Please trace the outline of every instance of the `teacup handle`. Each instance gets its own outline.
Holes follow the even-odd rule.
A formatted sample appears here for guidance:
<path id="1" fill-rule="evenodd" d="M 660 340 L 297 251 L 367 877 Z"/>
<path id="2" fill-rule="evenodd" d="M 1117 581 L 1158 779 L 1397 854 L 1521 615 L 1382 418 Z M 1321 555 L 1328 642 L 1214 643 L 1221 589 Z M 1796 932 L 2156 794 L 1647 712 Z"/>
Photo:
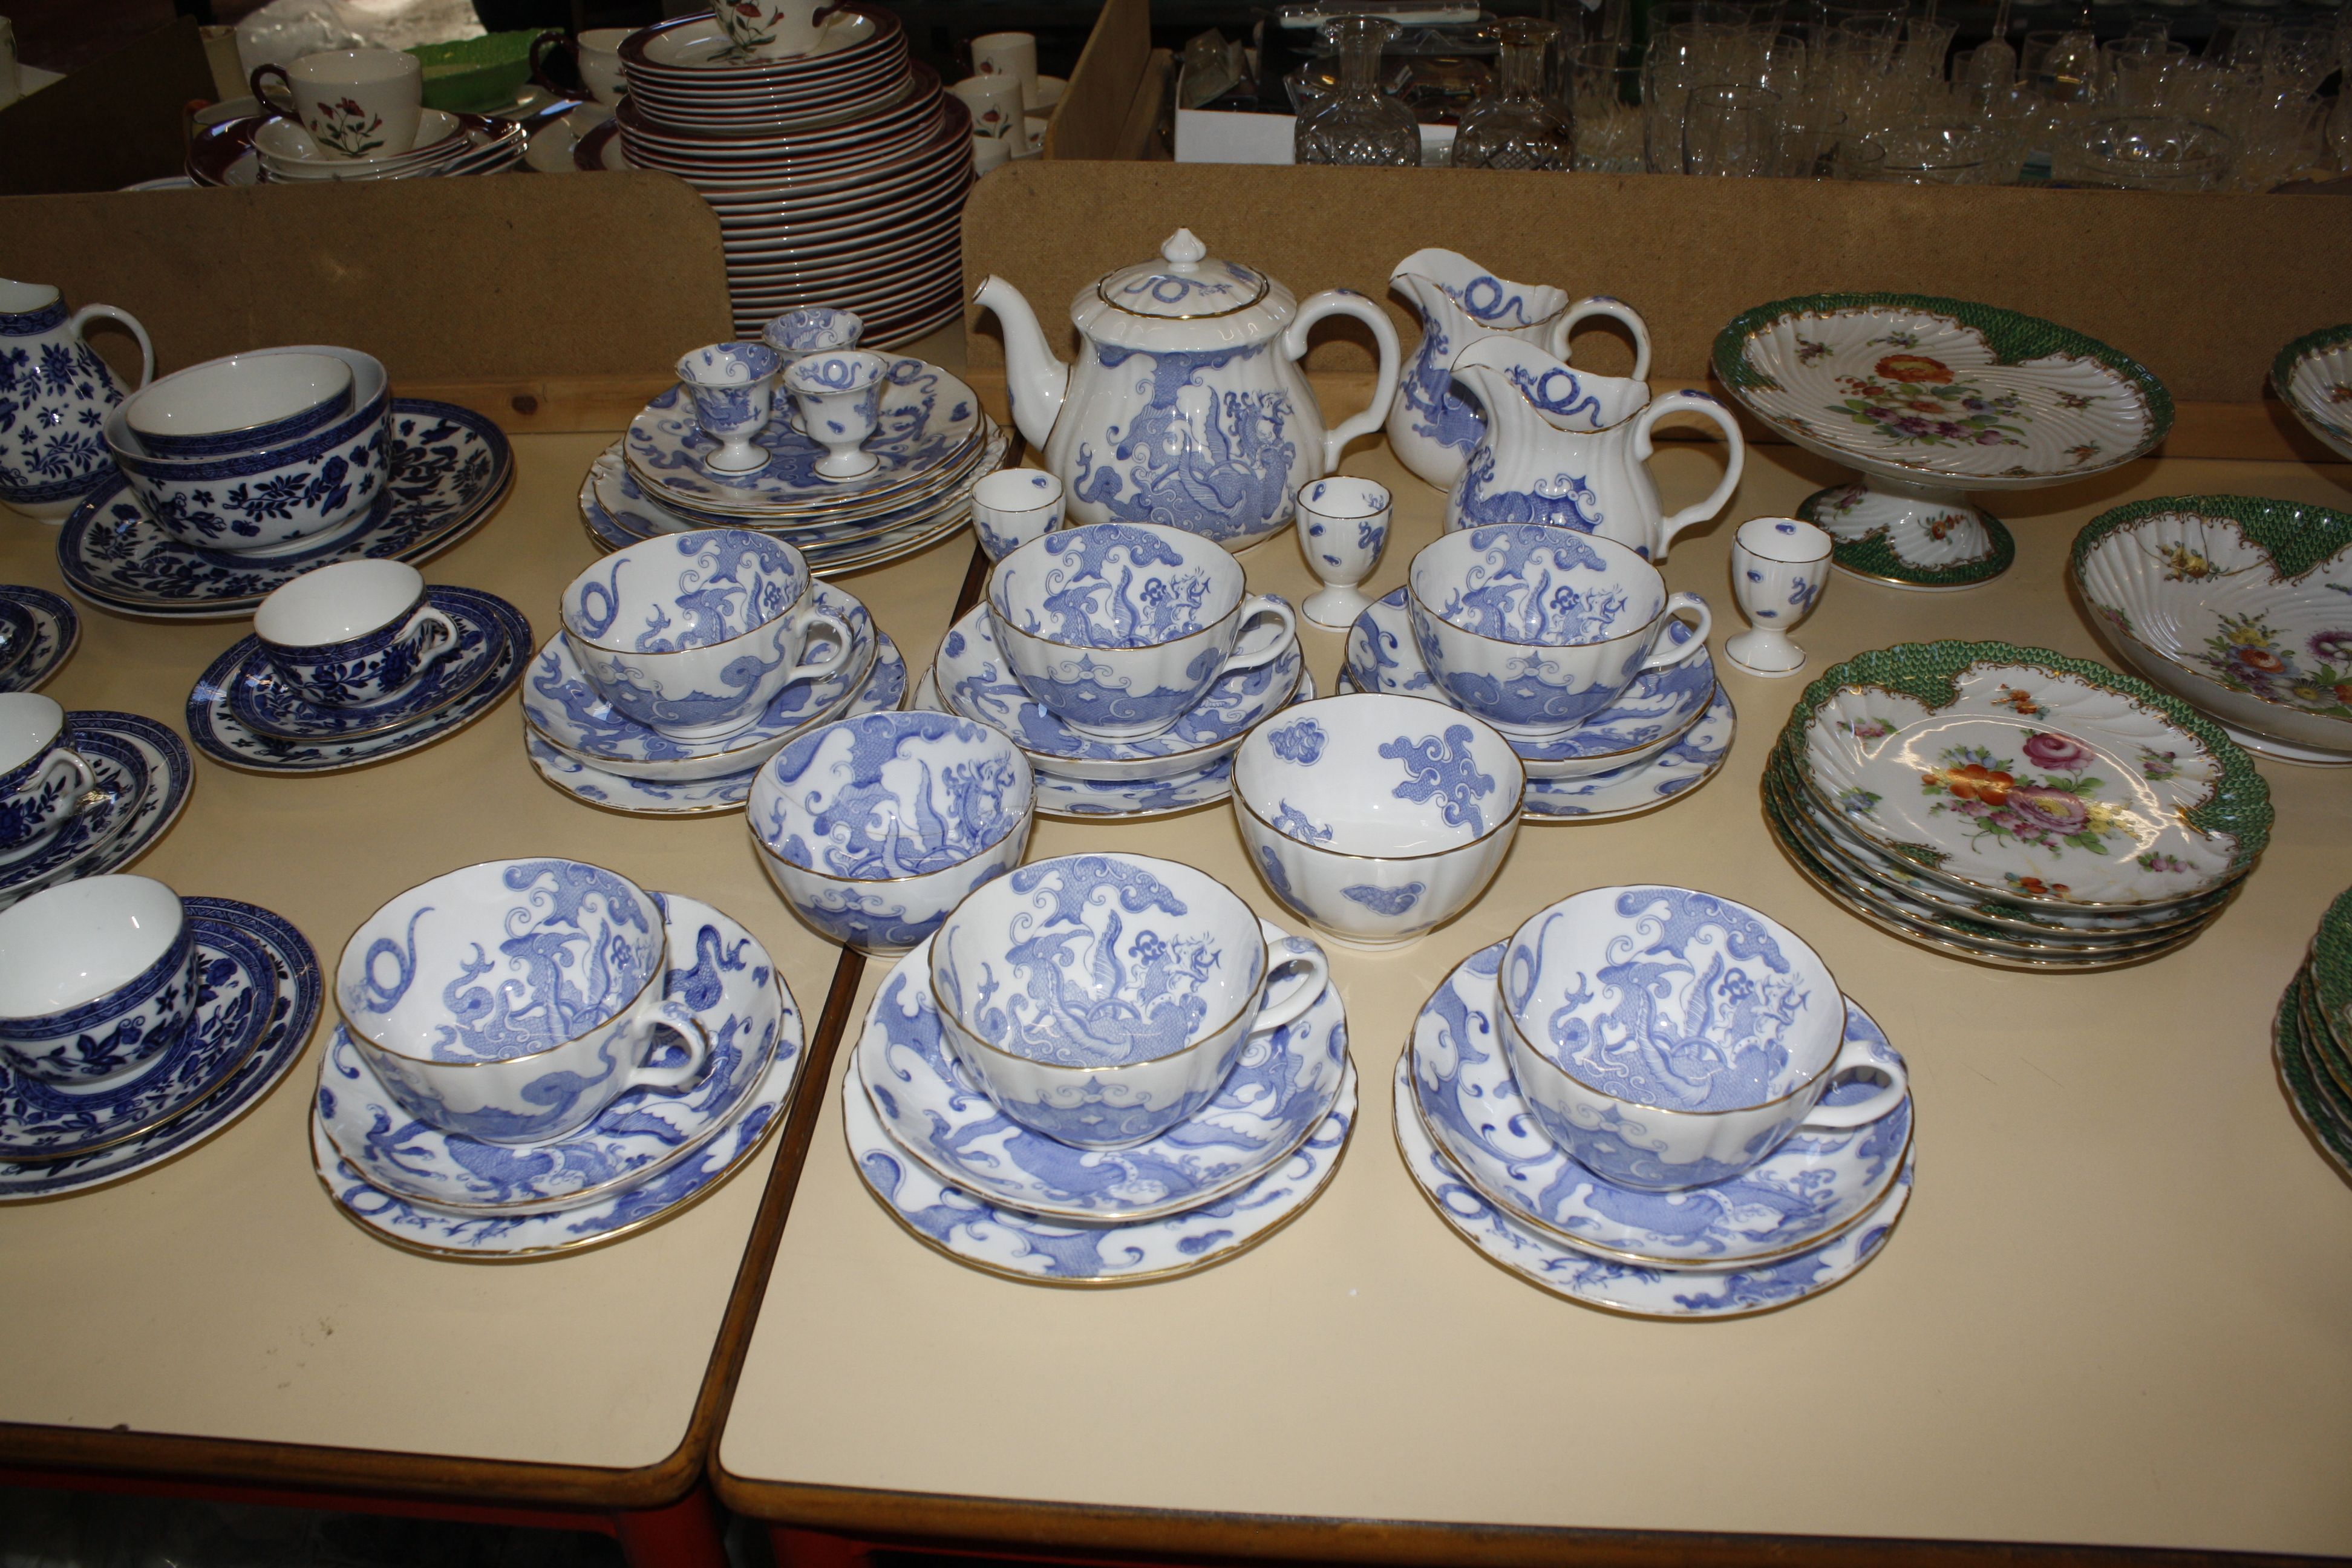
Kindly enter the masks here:
<path id="1" fill-rule="evenodd" d="M 79 782 L 68 796 L 65 809 L 58 813 L 57 820 L 61 822 L 79 815 L 86 809 L 87 797 L 97 786 L 96 775 L 87 761 L 72 751 L 60 748 L 42 771 L 43 789 L 62 777 L 71 777 Z"/>
<path id="2" fill-rule="evenodd" d="M 1253 1035 L 1267 1032 L 1292 1022 L 1313 1005 L 1328 984 L 1328 959 L 1320 950 L 1312 948 L 1306 952 L 1284 953 L 1272 967 L 1265 991 L 1271 992 L 1278 985 L 1286 987 L 1280 997 L 1265 1000 L 1250 1030 Z M 1276 979 L 1286 970 L 1297 971 L 1287 980 Z"/>
<path id="3" fill-rule="evenodd" d="M 1727 502 L 1744 470 L 1745 441 L 1730 411 L 1710 395 L 1695 391 L 1679 391 L 1654 400 L 1637 418 L 1632 458 L 1637 463 L 1646 463 L 1654 453 L 1652 430 L 1661 418 L 1677 412 L 1698 414 L 1721 428 L 1729 448 L 1726 470 L 1717 487 L 1705 500 L 1661 520 L 1650 558 L 1654 565 L 1664 561 L 1673 538 L 1685 528 L 1714 517 Z"/>
<path id="4" fill-rule="evenodd" d="M 93 304 L 83 308 L 74 314 L 68 323 L 68 332 L 77 340 L 86 342 L 85 330 L 89 321 L 100 319 L 110 320 L 126 328 L 133 336 L 141 350 L 142 362 L 141 376 L 134 391 L 146 386 L 152 378 L 155 363 L 151 342 L 142 324 L 128 312 L 110 305 Z"/>
<path id="5" fill-rule="evenodd" d="M 1612 320 L 1625 327 L 1634 342 L 1635 361 L 1629 380 L 1646 381 L 1652 359 L 1652 346 L 1645 321 L 1633 307 L 1612 296 L 1595 295 L 1571 304 L 1554 325 L 1546 346 L 1549 352 L 1564 364 L 1570 363 L 1570 336 L 1574 327 L 1585 321 L 1597 318 Z"/>
<path id="6" fill-rule="evenodd" d="M 299 99 L 284 67 L 274 62 L 265 62 L 255 67 L 249 74 L 248 84 L 253 95 L 264 107 L 293 119 L 299 123 L 300 120 Z M 287 107 L 281 109 L 264 89 L 264 80 L 272 78 L 284 85 L 286 90 Z"/>
<path id="7" fill-rule="evenodd" d="M 1848 1037 L 1824 1078 L 1825 1084 L 1846 1072 L 1867 1069 L 1887 1077 L 1890 1081 L 1877 1092 L 1862 1100 L 1837 1106 L 1816 1105 L 1801 1124 L 1803 1128 L 1827 1131 L 1850 1130 L 1877 1120 L 1893 1111 L 1907 1092 L 1907 1073 L 1900 1061 L 1878 1059 L 1866 1040 Z"/>
<path id="8" fill-rule="evenodd" d="M 688 1060 L 675 1067 L 650 1068 L 638 1061 L 631 1077 L 631 1087 L 674 1090 L 688 1089 L 699 1082 L 709 1068 L 711 1045 L 707 1029 L 686 1004 L 675 998 L 663 997 L 646 1020 L 645 1046 L 650 1044 L 656 1030 L 666 1026 L 677 1033 L 686 1043 Z"/>
<path id="9" fill-rule="evenodd" d="M 558 87 L 544 74 L 544 61 L 546 55 L 569 41 L 562 28 L 548 28 L 533 39 L 528 52 L 529 77 L 531 81 L 558 98 L 570 98 L 572 93 Z"/>
<path id="10" fill-rule="evenodd" d="M 1296 638 L 1296 616 L 1288 602 L 1276 595 L 1255 595 L 1244 605 L 1234 650 L 1219 671 L 1219 678 L 1262 666 L 1280 656 Z M 1265 617 L 1273 617 L 1279 625 L 1279 630 L 1255 646 L 1244 649 L 1242 645 L 1252 625 Z"/>
<path id="11" fill-rule="evenodd" d="M 428 604 L 419 608 L 402 628 L 399 640 L 404 640 L 412 635 L 437 628 L 439 635 L 429 648 L 424 646 L 422 637 L 415 670 L 419 674 L 431 665 L 455 650 L 460 639 L 460 634 L 454 621 L 441 610 Z"/>
<path id="12" fill-rule="evenodd" d="M 853 645 L 852 636 L 845 623 L 831 612 L 816 611 L 808 616 L 807 631 L 824 631 L 830 634 L 832 651 L 824 660 L 805 658 L 788 675 L 786 683 L 823 674 L 832 669 L 848 656 Z"/>
<path id="13" fill-rule="evenodd" d="M 1703 597 L 1696 593 L 1684 591 L 1671 595 L 1661 616 L 1653 646 L 1635 673 L 1669 667 L 1687 661 L 1706 648 L 1711 625 L 1711 610 Z M 1693 617 L 1695 634 L 1677 646 L 1668 641 L 1668 626 L 1682 613 Z"/>

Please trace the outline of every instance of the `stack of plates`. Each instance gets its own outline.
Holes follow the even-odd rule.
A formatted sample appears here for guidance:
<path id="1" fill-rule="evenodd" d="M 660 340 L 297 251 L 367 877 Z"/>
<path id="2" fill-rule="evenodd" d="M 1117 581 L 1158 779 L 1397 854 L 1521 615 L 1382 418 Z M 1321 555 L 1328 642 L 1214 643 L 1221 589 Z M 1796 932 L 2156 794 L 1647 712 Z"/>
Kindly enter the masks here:
<path id="1" fill-rule="evenodd" d="M 1804 691 L 1767 763 L 1763 783 L 1766 823 L 1787 857 L 1833 901 L 1884 931 L 1937 951 L 2006 968 L 2059 972 L 2111 968 L 2164 955 L 2189 942 L 2225 909 L 2267 843 L 2273 815 L 2268 788 L 2243 751 L 2186 705 L 2104 665 L 2000 643 L 1939 642 L 1874 650 L 1833 668 Z"/>
<path id="2" fill-rule="evenodd" d="M 507 170 L 521 161 L 529 142 L 523 125 L 488 117 L 426 109 L 421 117 L 417 145 L 406 153 L 381 158 L 348 159 L 304 153 L 309 142 L 298 124 L 276 115 L 246 116 L 199 128 L 191 138 L 185 160 L 186 176 L 198 186 L 247 185 L 263 182 L 355 181 L 482 174 Z"/>
<path id="3" fill-rule="evenodd" d="M 2273 1053 L 2293 1108 L 2325 1156 L 2348 1179 L 2352 1179 L 2352 890 L 2336 899 L 2324 916 L 2306 959 L 2283 995 L 2274 1021 Z"/>

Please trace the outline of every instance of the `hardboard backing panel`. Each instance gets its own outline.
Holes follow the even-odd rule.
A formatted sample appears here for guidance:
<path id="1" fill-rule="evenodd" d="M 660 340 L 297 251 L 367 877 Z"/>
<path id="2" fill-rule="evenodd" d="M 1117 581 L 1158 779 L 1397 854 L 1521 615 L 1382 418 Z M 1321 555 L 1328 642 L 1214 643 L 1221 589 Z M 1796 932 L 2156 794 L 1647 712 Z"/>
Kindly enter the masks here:
<path id="1" fill-rule="evenodd" d="M 190 100 L 209 100 L 215 94 L 215 78 L 197 24 L 184 16 L 42 90 L 0 110 L 0 195 L 116 190 L 125 184 L 179 173 L 184 147 L 183 113 Z M 0 244 L 5 244 L 9 226 L 0 219 Z"/>

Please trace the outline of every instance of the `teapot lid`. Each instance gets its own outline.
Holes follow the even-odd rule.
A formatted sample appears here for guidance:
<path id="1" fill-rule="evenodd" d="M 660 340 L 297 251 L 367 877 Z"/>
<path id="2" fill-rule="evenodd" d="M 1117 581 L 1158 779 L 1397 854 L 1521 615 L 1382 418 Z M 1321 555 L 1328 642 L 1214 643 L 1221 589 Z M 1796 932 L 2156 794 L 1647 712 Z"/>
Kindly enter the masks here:
<path id="1" fill-rule="evenodd" d="M 1108 274 L 1095 287 L 1101 302 L 1128 314 L 1160 320 L 1192 320 L 1226 316 L 1256 305 L 1273 287 L 1265 277 L 1242 265 L 1208 258 L 1203 245 L 1189 229 L 1180 229 L 1160 247 L 1160 258 Z"/>

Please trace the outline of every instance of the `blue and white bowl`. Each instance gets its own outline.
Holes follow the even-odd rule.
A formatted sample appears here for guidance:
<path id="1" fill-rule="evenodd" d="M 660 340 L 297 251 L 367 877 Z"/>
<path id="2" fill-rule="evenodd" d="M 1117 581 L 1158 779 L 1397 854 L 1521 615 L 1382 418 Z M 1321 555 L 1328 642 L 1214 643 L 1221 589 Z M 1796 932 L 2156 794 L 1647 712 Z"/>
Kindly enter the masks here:
<path id="1" fill-rule="evenodd" d="M 1234 754 L 1233 815 L 1254 865 L 1276 898 L 1323 934 L 1347 945 L 1379 947 L 1411 942 L 1466 909 L 1482 892 L 1507 856 L 1519 825 L 1526 777 L 1523 764 L 1504 735 L 1472 716 L 1420 698 L 1360 692 L 1298 704 L 1258 724 Z"/>
<path id="2" fill-rule="evenodd" d="M 232 456 L 292 441 L 350 414 L 353 407 L 353 373 L 349 362 L 339 356 L 312 351 L 259 351 L 207 361 L 159 378 L 123 402 L 124 423 L 148 457 L 201 458 Z"/>
<path id="3" fill-rule="evenodd" d="M 1902 1101 L 1907 1086 L 1901 1065 L 1877 1061 L 1863 1038 L 1844 1039 L 1845 1004 L 1827 966 L 1800 937 L 1757 910 L 1717 896 L 1675 887 L 1601 887 L 1575 895 L 1533 915 L 1508 941 L 1499 978 L 1503 1043 L 1517 1083 L 1542 1129 L 1561 1148 L 1603 1178 L 1643 1191 L 1674 1191 L 1732 1179 L 1769 1156 L 1800 1128 L 1849 1130 L 1885 1116 Z M 1819 1105 L 1831 1084 L 1857 1072 L 1879 1079 L 1881 1089 L 1851 1104 Z"/>
<path id="4" fill-rule="evenodd" d="M 747 816 L 766 871 L 794 912 L 826 938 L 876 955 L 901 953 L 932 933 L 969 892 L 1020 863 L 1028 842 L 1036 800 L 1032 764 L 1005 735 L 988 726 L 939 712 L 882 711 L 825 724 L 794 741 L 763 766 L 751 786 Z"/>
<path id="5" fill-rule="evenodd" d="M 1308 1009 L 1329 978 L 1320 952 L 1287 952 L 1276 963 L 1256 918 L 1240 898 L 1205 873 L 1177 862 L 1122 854 L 1087 854 L 1041 860 L 979 887 L 941 924 L 930 948 L 930 985 L 950 1049 L 1009 1118 L 1066 1144 L 1111 1150 L 1139 1144 L 1193 1115 L 1217 1093 L 1251 1035 L 1281 1026 Z"/>
<path id="6" fill-rule="evenodd" d="M 335 995 L 347 1029 L 386 1090 L 413 1116 L 444 1131 L 502 1145 L 540 1142 L 572 1133 L 625 1091 L 639 1088 L 684 1091 L 701 1080 L 711 1045 L 689 1006 L 665 994 L 667 944 L 664 913 L 655 897 L 611 870 L 581 862 L 549 859 L 485 861 L 422 883 L 384 904 L 353 933 L 338 962 Z M 653 1064 L 656 1039 L 665 1033 L 684 1046 L 684 1060 Z"/>
<path id="7" fill-rule="evenodd" d="M 118 466 L 159 527 L 183 544 L 231 552 L 266 552 L 335 531 L 364 517 L 387 479 L 392 398 L 382 363 L 355 350 L 307 345 L 257 352 L 256 355 L 325 355 L 343 360 L 352 374 L 352 413 L 288 440 L 224 455 L 180 458 L 151 454 L 127 423 L 123 405 L 108 411 L 100 431 Z"/>
<path id="8" fill-rule="evenodd" d="M 62 883 L 0 910 L 0 1055 L 32 1078 L 69 1089 L 89 1089 L 123 1079 L 153 1063 L 177 1038 L 194 1010 L 196 988 L 194 936 L 179 897 L 162 882 L 137 876 L 97 876 Z"/>
<path id="9" fill-rule="evenodd" d="M 1186 531 L 1154 524 L 1101 523 L 1046 533 L 1006 555 L 989 575 L 988 598 L 997 645 L 1016 681 L 1034 699 L 1079 732 L 1108 740 L 1145 739 L 1172 727 L 1221 675 L 1270 662 L 1295 640 L 1295 619 L 1288 603 L 1274 596 L 1247 597 L 1243 569 L 1219 543 Z"/>
<path id="10" fill-rule="evenodd" d="M 1611 705 L 1643 671 L 1682 662 L 1703 650 L 1711 622 L 1705 599 L 1687 592 L 1669 594 L 1657 570 L 1631 547 L 1572 530 L 1529 524 L 1469 529 L 1444 535 L 1415 555 L 1408 577 L 1408 603 L 1415 640 L 1428 670 L 1448 700 L 1516 738 L 1560 735 Z M 1694 618 L 1696 635 L 1678 644 L 1666 637 L 1668 622 L 1685 614 Z"/>

